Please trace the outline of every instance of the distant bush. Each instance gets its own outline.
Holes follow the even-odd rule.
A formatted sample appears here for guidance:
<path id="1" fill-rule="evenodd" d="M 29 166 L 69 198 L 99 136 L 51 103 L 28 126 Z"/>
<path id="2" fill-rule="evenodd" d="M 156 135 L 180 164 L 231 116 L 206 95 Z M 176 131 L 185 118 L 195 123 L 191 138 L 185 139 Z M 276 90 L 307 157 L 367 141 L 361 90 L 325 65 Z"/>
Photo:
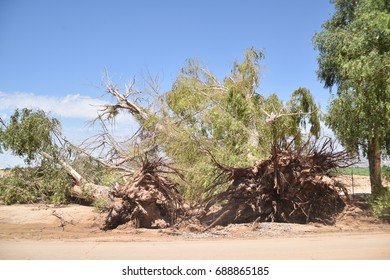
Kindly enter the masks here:
<path id="1" fill-rule="evenodd" d="M 108 198 L 100 198 L 96 200 L 91 204 L 97 209 L 97 210 L 100 214 L 101 213 L 108 211 L 108 208 L 110 204 L 110 202 Z"/>
<path id="2" fill-rule="evenodd" d="M 345 168 L 338 168 L 336 172 L 341 175 L 351 175 L 370 176 L 368 167 L 347 167 Z M 382 177 L 388 181 L 390 181 L 390 167 L 388 166 L 383 166 L 382 169 Z"/>
<path id="3" fill-rule="evenodd" d="M 354 175 L 365 176 L 369 176 L 369 169 L 366 167 L 347 167 L 345 168 L 340 168 L 336 171 L 341 175 Z"/>

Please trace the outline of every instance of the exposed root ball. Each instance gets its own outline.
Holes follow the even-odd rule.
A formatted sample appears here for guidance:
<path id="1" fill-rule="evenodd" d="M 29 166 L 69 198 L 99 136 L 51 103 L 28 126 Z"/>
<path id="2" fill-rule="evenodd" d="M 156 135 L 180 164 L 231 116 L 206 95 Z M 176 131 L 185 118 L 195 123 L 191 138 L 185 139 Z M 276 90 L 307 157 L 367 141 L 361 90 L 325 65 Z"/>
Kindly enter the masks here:
<path id="1" fill-rule="evenodd" d="M 222 172 L 227 173 L 231 183 L 227 190 L 208 199 L 206 206 L 206 215 L 202 218 L 203 222 L 209 225 L 226 225 L 232 223 L 246 223 L 255 221 L 304 223 L 313 222 L 321 222 L 327 224 L 332 224 L 337 213 L 343 210 L 345 204 L 339 194 L 343 192 L 347 194 L 345 187 L 333 178 L 332 172 L 335 168 L 346 165 L 349 158 L 346 153 L 334 153 L 331 143 L 327 141 L 319 149 L 315 148 L 305 152 L 304 149 L 278 151 L 272 156 L 267 159 L 259 161 L 253 166 L 241 168 L 218 165 Z M 223 204 L 219 211 L 212 213 L 208 209 L 216 203 Z"/>
<path id="2" fill-rule="evenodd" d="M 160 174 L 169 172 L 168 166 L 159 161 L 150 162 L 146 160 L 140 170 L 135 174 L 131 183 L 120 187 L 112 193 L 114 202 L 110 208 L 103 229 L 113 229 L 122 224 L 132 222 L 135 227 L 146 228 L 163 228 L 171 226 L 175 223 L 178 217 L 183 214 L 184 210 L 182 197 L 177 190 L 177 184 L 173 182 L 167 177 Z"/>

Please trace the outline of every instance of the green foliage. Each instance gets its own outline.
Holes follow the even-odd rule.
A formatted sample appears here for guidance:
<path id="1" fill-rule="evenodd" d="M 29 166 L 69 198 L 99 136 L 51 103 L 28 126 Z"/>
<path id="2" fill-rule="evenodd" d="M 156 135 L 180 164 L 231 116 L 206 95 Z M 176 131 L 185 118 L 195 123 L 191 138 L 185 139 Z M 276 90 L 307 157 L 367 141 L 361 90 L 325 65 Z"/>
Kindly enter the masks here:
<path id="1" fill-rule="evenodd" d="M 338 173 L 342 175 L 350 175 L 369 176 L 369 168 L 367 167 L 348 167 L 346 168 L 342 168 L 337 170 Z M 388 181 L 390 181 L 390 167 L 388 166 L 383 166 L 381 171 L 383 178 L 387 180 Z"/>
<path id="2" fill-rule="evenodd" d="M 188 60 L 169 92 L 156 101 L 161 103 L 153 106 L 153 112 L 142 118 L 142 131 L 139 139 L 135 140 L 137 149 L 151 153 L 155 156 L 166 156 L 184 173 L 186 178 L 181 191 L 194 202 L 200 200 L 206 188 L 219 177 L 212 160 L 210 154 L 219 162 L 227 165 L 238 166 L 251 165 L 256 161 L 269 155 L 274 145 L 285 145 L 295 139 L 295 144 L 300 145 L 302 141 L 314 137 L 318 137 L 319 125 L 318 109 L 308 89 L 300 88 L 292 93 L 291 100 L 284 102 L 274 94 L 266 97 L 256 91 L 260 83 L 260 62 L 264 55 L 262 51 L 250 49 L 245 52 L 243 61 L 234 63 L 231 73 L 222 80 L 217 79 L 213 74 L 193 60 Z M 55 144 L 60 135 L 59 122 L 50 118 L 42 111 L 33 112 L 25 109 L 15 112 L 5 130 L 0 130 L 0 148 L 11 150 L 14 154 L 25 157 L 28 163 L 38 158 L 40 154 L 52 161 L 53 166 L 41 174 L 51 174 L 56 178 L 54 173 L 57 169 L 54 164 L 59 163 L 65 168 L 70 166 L 63 163 L 61 150 Z M 89 157 L 78 157 L 73 162 L 67 161 L 88 182 L 104 185 L 109 185 L 121 179 L 121 174 L 109 171 L 101 164 Z M 7 182 L 7 187 L 21 185 L 19 189 L 34 194 L 26 199 L 7 198 L 7 201 L 42 201 L 55 197 L 61 201 L 61 197 L 47 192 L 47 178 L 29 170 L 29 180 Z M 119 106 L 106 106 L 109 122 L 117 115 Z M 310 133 L 307 137 L 301 130 L 310 125 Z M 101 209 L 105 203 L 98 201 L 96 206 Z M 63 188 L 64 198 L 66 197 L 66 188 Z M 74 158 L 74 153 L 70 150 L 69 154 Z M 10 190 L 3 188 L 5 193 Z M 35 185 L 30 186 L 27 181 Z M 68 185 L 64 180 L 63 185 Z"/>
<path id="3" fill-rule="evenodd" d="M 5 203 L 31 203 L 35 202 L 68 203 L 68 190 L 72 183 L 72 179 L 67 174 L 60 166 L 56 164 L 56 158 L 59 153 L 59 149 L 55 143 L 58 138 L 61 134 L 59 121 L 49 117 L 43 110 L 33 111 L 29 109 L 16 110 L 11 117 L 9 123 L 0 130 L 0 146 L 5 150 L 9 150 L 14 154 L 25 158 L 25 162 L 29 164 L 36 160 L 37 167 L 19 168 L 15 168 L 11 171 L 11 175 L 2 179 L 0 183 L 0 195 Z M 49 155 L 43 159 L 42 154 Z"/>
<path id="4" fill-rule="evenodd" d="M 289 102 L 289 110 L 291 113 L 306 112 L 313 112 L 308 115 L 302 115 L 298 114 L 293 116 L 292 120 L 296 124 L 289 126 L 294 129 L 298 129 L 302 127 L 306 129 L 307 125 L 310 124 L 310 135 L 311 135 L 317 138 L 319 137 L 320 129 L 320 122 L 318 113 L 319 109 L 315 103 L 310 91 L 304 88 L 299 88 L 293 92 L 291 98 Z M 299 131 L 295 131 L 290 134 L 295 136 L 300 137 L 301 135 Z M 296 140 L 300 143 L 301 139 L 299 138 Z"/>
<path id="5" fill-rule="evenodd" d="M 43 162 L 40 167 L 30 167 L 24 168 L 16 167 L 10 170 L 10 174 L 1 179 L 0 180 L 0 198 L 5 204 L 22 203 L 32 203 L 39 202 L 65 204 L 69 202 L 69 196 L 68 191 L 72 181 L 71 179 L 63 170 L 58 168 L 47 162 Z"/>
<path id="6" fill-rule="evenodd" d="M 37 167 L 19 168 L 12 169 L 11 175 L 4 178 L 0 181 L 0 196 L 4 202 L 8 204 L 15 203 L 31 203 L 36 202 L 67 203 L 69 196 L 68 190 L 74 182 L 67 172 L 71 175 L 70 166 L 79 173 L 86 183 L 109 185 L 122 180 L 120 174 L 109 170 L 101 164 L 90 157 L 77 155 L 73 153 L 72 146 L 63 145 L 61 137 L 60 124 L 58 120 L 51 118 L 43 111 L 34 111 L 27 109 L 15 111 L 8 124 L 4 124 L 0 131 L 0 146 L 6 150 L 10 150 L 13 154 L 24 157 L 26 162 L 30 164 L 33 160 Z M 56 143 L 62 144 L 57 147 Z"/>
<path id="7" fill-rule="evenodd" d="M 321 54 L 318 59 L 319 65 L 318 75 L 328 89 L 337 84 L 337 92 L 338 96 L 331 101 L 330 111 L 327 116 L 327 122 L 345 146 L 356 152 L 361 148 L 367 153 L 369 143 L 368 139 L 374 136 L 379 139 L 384 152 L 390 153 L 390 80 L 388 74 L 390 70 L 390 2 L 385 0 L 339 0 L 334 2 L 336 9 L 334 16 L 323 25 L 324 30 L 315 36 L 314 42 Z"/>
<path id="8" fill-rule="evenodd" d="M 94 201 L 93 200 L 92 206 L 96 208 L 99 213 L 101 213 L 106 212 L 110 204 L 110 202 L 108 198 L 99 198 Z"/>
<path id="9" fill-rule="evenodd" d="M 363 152 L 368 157 L 371 168 L 371 180 L 373 193 L 381 188 L 380 169 L 380 159 L 381 153 L 390 155 L 390 81 L 389 77 L 390 69 L 390 2 L 386 0 L 334 0 L 336 11 L 332 18 L 323 24 L 323 30 L 315 35 L 314 44 L 320 53 L 318 60 L 319 65 L 318 76 L 328 89 L 337 86 L 337 95 L 332 98 L 329 111 L 326 117 L 326 122 L 340 140 L 343 146 L 347 148 L 353 153 Z"/>
<path id="10" fill-rule="evenodd" d="M 386 180 L 389 182 L 390 182 L 390 166 L 383 166 L 382 169 L 382 175 L 385 179 Z"/>
<path id="11" fill-rule="evenodd" d="M 20 168 L 15 168 L 10 171 L 10 175 L 0 179 L 0 197 L 2 201 L 6 204 L 21 203 L 32 203 L 38 201 L 38 195 L 36 182 L 31 179 L 31 173 L 24 170 Z"/>
<path id="12" fill-rule="evenodd" d="M 201 199 L 200 195 L 218 176 L 209 156 L 205 151 L 209 151 L 217 161 L 227 165 L 238 166 L 252 165 L 257 160 L 266 157 L 271 153 L 271 147 L 273 143 L 286 143 L 295 138 L 298 146 L 303 137 L 302 129 L 306 125 L 310 126 L 311 136 L 318 137 L 319 126 L 318 109 L 308 89 L 301 88 L 293 93 L 290 102 L 284 103 L 274 94 L 267 98 L 256 91 L 260 82 L 260 60 L 265 56 L 262 52 L 251 48 L 245 52 L 244 61 L 235 63 L 229 75 L 220 81 L 209 71 L 193 60 L 188 60 L 172 86 L 172 89 L 163 96 L 159 114 L 144 123 L 144 127 L 152 130 L 155 135 L 152 145 L 157 144 L 162 152 L 176 164 L 185 174 L 186 179 L 193 184 L 184 184 L 183 191 L 188 198 Z M 266 122 L 269 114 L 279 115 L 275 122 Z M 164 127 L 157 131 L 155 127 Z M 313 114 L 304 114 L 308 112 Z"/>
<path id="13" fill-rule="evenodd" d="M 72 163 L 72 167 L 88 182 L 100 185 L 99 184 L 103 183 L 101 181 L 103 176 L 107 171 L 105 167 L 103 165 L 92 158 L 87 156 L 80 156 L 75 159 Z"/>
<path id="14" fill-rule="evenodd" d="M 309 141 L 313 136 L 316 140 L 319 136 L 320 129 L 319 108 L 315 103 L 310 91 L 304 88 L 299 88 L 293 92 L 289 101 L 285 105 L 279 100 L 275 94 L 271 95 L 264 104 L 265 109 L 271 112 L 279 112 L 280 117 L 277 118 L 272 122 L 270 127 L 272 131 L 272 139 L 271 143 L 278 143 L 279 146 L 284 146 L 289 145 L 293 139 L 293 146 L 300 147 L 304 141 Z M 304 133 L 308 126 L 310 127 L 308 133 Z"/>
<path id="15" fill-rule="evenodd" d="M 354 175 L 365 176 L 369 176 L 369 169 L 366 167 L 349 167 L 345 168 L 341 168 L 337 170 L 338 173 L 342 175 Z"/>
<path id="16" fill-rule="evenodd" d="M 370 196 L 369 203 L 371 207 L 373 215 L 377 217 L 390 217 L 390 193 L 389 189 L 386 188 L 382 189 L 380 193 L 374 196 Z"/>
<path id="17" fill-rule="evenodd" d="M 90 197 L 90 190 L 89 185 L 92 184 L 103 186 L 113 186 L 114 184 L 118 184 L 122 185 L 126 183 L 125 182 L 123 177 L 123 173 L 118 171 L 113 170 L 105 166 L 101 163 L 89 156 L 79 156 L 72 162 L 71 166 L 83 177 L 85 185 L 81 187 L 84 197 Z M 92 201 L 92 206 L 94 206 L 100 211 L 104 211 L 108 203 L 108 199 L 104 198 L 98 198 L 96 201 Z M 87 198 L 85 202 L 89 202 Z"/>
<path id="18" fill-rule="evenodd" d="M 29 109 L 20 110 L 16 110 L 14 114 L 11 117 L 10 122 L 5 129 L 0 129 L 0 147 L 6 150 L 11 150 L 14 155 L 25 157 L 25 162 L 30 163 L 35 160 L 41 151 L 49 151 L 55 148 L 53 138 L 56 134 L 60 136 L 60 124 L 58 120 L 48 117 L 45 112 L 40 110 L 35 112 Z"/>

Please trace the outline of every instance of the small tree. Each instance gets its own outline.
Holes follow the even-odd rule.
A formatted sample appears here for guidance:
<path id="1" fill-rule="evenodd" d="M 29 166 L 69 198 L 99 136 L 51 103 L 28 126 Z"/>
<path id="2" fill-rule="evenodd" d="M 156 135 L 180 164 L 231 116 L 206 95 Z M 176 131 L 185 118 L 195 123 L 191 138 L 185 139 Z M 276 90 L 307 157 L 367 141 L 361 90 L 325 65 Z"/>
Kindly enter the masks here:
<path id="1" fill-rule="evenodd" d="M 320 53 L 318 59 L 319 66 L 318 76 L 327 88 L 337 87 L 337 96 L 333 97 L 326 119 L 326 122 L 333 130 L 344 146 L 354 153 L 362 151 L 367 157 L 369 162 L 371 189 L 373 194 L 380 194 L 382 189 L 381 172 L 381 156 L 390 155 L 390 81 L 389 77 L 390 69 L 390 2 L 386 0 L 335 0 L 335 14 L 323 24 L 323 30 L 315 35 L 314 44 Z"/>

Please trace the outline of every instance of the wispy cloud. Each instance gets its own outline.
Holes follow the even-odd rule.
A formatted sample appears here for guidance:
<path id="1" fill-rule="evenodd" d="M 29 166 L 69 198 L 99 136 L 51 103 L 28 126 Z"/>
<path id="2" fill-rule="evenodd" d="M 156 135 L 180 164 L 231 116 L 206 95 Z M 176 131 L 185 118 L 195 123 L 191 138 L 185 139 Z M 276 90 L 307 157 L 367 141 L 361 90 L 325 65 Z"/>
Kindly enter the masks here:
<path id="1" fill-rule="evenodd" d="M 51 112 L 52 114 L 67 118 L 74 118 L 93 119 L 97 117 L 97 111 L 101 105 L 107 103 L 103 100 L 86 96 L 83 96 L 79 94 L 68 95 L 64 97 L 60 97 L 37 95 L 30 93 L 20 93 L 22 92 L 10 93 L 0 92 L 0 110 L 13 110 L 19 108 L 41 109 L 47 112 Z"/>

